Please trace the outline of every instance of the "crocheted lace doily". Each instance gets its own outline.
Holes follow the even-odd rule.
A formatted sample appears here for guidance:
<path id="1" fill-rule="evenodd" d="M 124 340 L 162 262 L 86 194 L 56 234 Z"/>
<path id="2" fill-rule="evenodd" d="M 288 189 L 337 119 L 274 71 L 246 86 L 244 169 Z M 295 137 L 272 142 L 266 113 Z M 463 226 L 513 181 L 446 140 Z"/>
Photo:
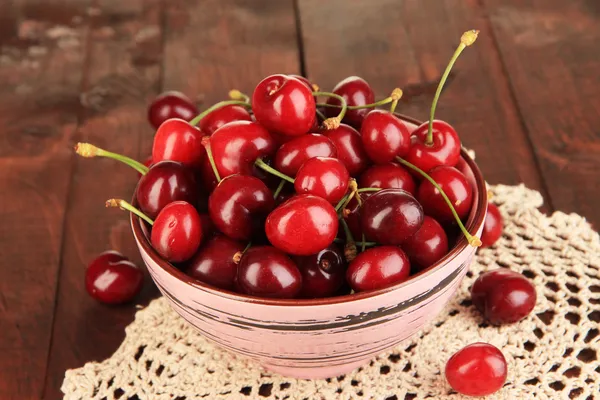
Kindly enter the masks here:
<path id="1" fill-rule="evenodd" d="M 374 359 L 368 364 L 348 375 L 326 380 L 296 380 L 266 372 L 251 361 L 239 358 L 209 343 L 170 308 L 164 298 L 159 298 L 137 313 L 135 320 L 126 330 L 126 339 L 112 357 L 100 363 L 89 363 L 78 369 L 67 371 L 62 389 L 68 399 L 149 399 L 153 400 L 234 399 L 370 399 L 393 400 L 420 399 L 463 399 L 447 385 L 443 374 L 445 363 L 452 354 L 470 343 L 481 341 L 490 343 L 501 349 L 508 362 L 509 375 L 504 388 L 488 399 L 600 399 L 600 257 L 600 239 L 583 217 L 557 212 L 549 217 L 536 210 L 542 203 L 541 194 L 523 187 L 497 185 L 489 188 L 505 219 L 504 235 L 494 247 L 480 250 L 456 297 L 432 324 L 391 351 Z M 488 326 L 470 303 L 469 288 L 481 272 L 501 267 L 509 268 L 523 273 L 535 283 L 538 291 L 538 302 L 532 314 L 520 323 L 500 327 Z"/>

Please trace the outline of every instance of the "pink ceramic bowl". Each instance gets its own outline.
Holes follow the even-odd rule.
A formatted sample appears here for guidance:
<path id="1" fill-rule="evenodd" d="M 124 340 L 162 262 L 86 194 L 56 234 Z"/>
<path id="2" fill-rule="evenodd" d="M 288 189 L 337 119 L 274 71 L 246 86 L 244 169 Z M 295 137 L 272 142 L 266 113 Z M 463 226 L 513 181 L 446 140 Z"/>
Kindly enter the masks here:
<path id="1" fill-rule="evenodd" d="M 475 253 L 475 248 L 469 246 L 464 238 L 436 265 L 404 282 L 385 289 L 357 294 L 316 300 L 278 300 L 257 298 L 217 289 L 191 278 L 161 258 L 151 246 L 146 228 L 137 217 L 132 215 L 131 222 L 134 235 L 145 263 L 154 281 L 175 311 L 196 328 L 207 338 L 224 348 L 255 360 L 267 369 L 286 376 L 302 378 L 321 378 L 337 376 L 350 371 L 414 334 L 438 314 L 454 294 L 467 271 Z M 487 195 L 484 179 L 474 162 L 463 149 L 464 172 L 474 188 L 474 204 L 466 225 L 469 232 L 481 234 L 486 213 Z M 413 128 L 419 122 L 402 116 Z"/>

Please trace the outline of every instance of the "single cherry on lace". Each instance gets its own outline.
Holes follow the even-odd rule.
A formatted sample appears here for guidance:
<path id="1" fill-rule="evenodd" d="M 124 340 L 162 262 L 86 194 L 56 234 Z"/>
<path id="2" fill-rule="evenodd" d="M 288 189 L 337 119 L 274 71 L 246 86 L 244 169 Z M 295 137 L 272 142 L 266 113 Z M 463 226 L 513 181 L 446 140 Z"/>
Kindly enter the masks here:
<path id="1" fill-rule="evenodd" d="M 299 194 L 312 194 L 323 198 L 333 204 L 335 204 L 341 200 L 347 192 L 349 183 L 350 176 L 344 165 L 337 159 L 329 157 L 316 157 L 306 160 L 298 170 L 294 183 L 295 190 Z"/>
<path id="2" fill-rule="evenodd" d="M 312 127 L 315 119 L 316 105 L 312 90 L 308 88 L 304 82 L 287 75 L 276 74 L 266 77 L 256 87 L 252 96 L 252 107 L 256 120 L 268 130 L 284 135 L 295 136 L 306 134 Z"/>
<path id="3" fill-rule="evenodd" d="M 206 156 L 206 151 L 202 143 L 203 133 L 196 127 L 181 119 L 168 119 L 160 125 L 155 134 L 153 143 L 152 154 L 152 158 L 154 163 L 166 160 L 175 161 L 179 162 L 194 169 L 199 170 L 203 161 Z"/>
<path id="4" fill-rule="evenodd" d="M 242 256 L 238 268 L 237 279 L 238 287 L 242 293 L 257 296 L 271 298 L 293 298 L 297 296 L 302 287 L 302 275 L 293 261 L 282 251 L 270 246 L 258 246 L 247 249 Z"/>
<path id="5" fill-rule="evenodd" d="M 165 121 L 172 118 L 179 118 L 189 122 L 194 116 L 198 114 L 198 109 L 194 103 L 183 93 L 176 91 L 168 91 L 159 95 L 153 100 L 148 109 L 148 119 L 151 125 L 156 129 Z"/>
<path id="6" fill-rule="evenodd" d="M 291 177 L 295 177 L 302 164 L 309 159 L 316 157 L 337 157 L 337 149 L 331 139 L 323 135 L 317 134 L 308 134 L 293 138 L 288 142 L 282 144 L 276 152 L 273 165 L 278 171 Z"/>
<path id="7" fill-rule="evenodd" d="M 357 255 L 355 259 L 351 262 L 346 273 L 347 280 L 353 290 L 360 292 L 385 288 L 401 282 L 409 278 L 410 272 L 410 265 L 409 260 L 403 250 L 396 246 L 379 246 L 367 250 Z"/>
<path id="8" fill-rule="evenodd" d="M 473 303 L 488 321 L 495 325 L 514 323 L 519 321 L 529 315 L 535 306 L 537 298 L 535 287 L 525 276 L 516 272 L 502 268 L 483 273 L 475 282 L 471 289 L 471 295 Z"/>
<path id="9" fill-rule="evenodd" d="M 507 377 L 507 363 L 505 358 L 501 351 L 493 345 L 485 343 L 475 343 L 465 347 L 453 355 L 448 361 L 445 368 L 445 375 L 448 382 L 455 391 L 468 396 L 486 396 L 494 393 L 501 389 L 505 382 Z"/>
<path id="10" fill-rule="evenodd" d="M 461 38 L 461 41 L 444 72 L 440 81 L 432 103 L 429 121 L 421 125 L 413 132 L 411 137 L 412 141 L 408 154 L 406 154 L 405 159 L 426 172 L 437 166 L 455 166 L 459 160 L 461 143 L 455 130 L 448 124 L 442 121 L 438 121 L 434 120 L 435 111 L 442 89 L 455 62 L 462 51 L 468 46 L 472 45 L 477 38 L 479 31 L 473 30 L 464 33 Z"/>
<path id="11" fill-rule="evenodd" d="M 356 76 L 350 76 L 341 81 L 333 88 L 332 92 L 344 98 L 348 106 L 362 106 L 373 103 L 375 98 L 373 90 L 365 80 Z M 347 124 L 352 126 L 357 129 L 360 129 L 364 118 L 369 111 L 368 107 L 363 109 L 355 109 L 347 111 L 342 121 Z M 325 112 L 328 117 L 333 117 L 337 115 L 338 110 L 334 107 L 325 108 Z M 335 106 L 341 106 L 340 100 L 335 98 L 328 98 L 327 104 Z"/>
<path id="12" fill-rule="evenodd" d="M 499 210 L 497 206 L 492 203 L 488 203 L 487 212 L 481 237 L 482 247 L 487 247 L 491 246 L 502 236 L 503 226 L 503 220 Z"/>
<path id="13" fill-rule="evenodd" d="M 345 279 L 346 264 L 342 253 L 337 245 L 333 244 L 326 248 L 312 255 L 306 256 L 296 256 L 292 258 L 298 267 L 302 276 L 302 288 L 298 297 L 307 298 L 321 298 L 333 296 L 337 293 L 344 283 Z"/>
<path id="14" fill-rule="evenodd" d="M 130 301 L 140 292 L 143 282 L 143 272 L 138 266 L 130 261 L 127 257 L 116 251 L 112 250 L 102 253 L 90 262 L 85 273 L 85 288 L 89 295 L 100 302 L 108 304 L 120 304 Z"/>
<path id="15" fill-rule="evenodd" d="M 231 239 L 224 235 L 217 235 L 200 248 L 200 249 L 185 265 L 185 272 L 194 278 L 219 288 L 230 290 L 234 290 L 234 282 L 237 272 L 238 264 L 239 260 L 236 260 L 236 255 L 244 250 L 245 244 L 241 242 Z"/>

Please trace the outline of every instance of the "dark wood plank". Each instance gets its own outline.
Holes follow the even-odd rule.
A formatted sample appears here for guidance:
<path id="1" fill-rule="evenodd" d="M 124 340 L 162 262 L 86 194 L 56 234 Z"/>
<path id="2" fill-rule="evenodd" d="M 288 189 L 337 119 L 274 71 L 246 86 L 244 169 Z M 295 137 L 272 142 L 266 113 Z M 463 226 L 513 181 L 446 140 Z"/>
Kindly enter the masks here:
<path id="1" fill-rule="evenodd" d="M 600 188 L 597 184 L 600 170 L 600 72 L 600 2 L 593 0 L 553 1 L 510 1 L 486 0 L 487 9 L 510 80 L 512 88 L 540 164 L 542 173 L 555 208 L 563 211 L 580 213 L 588 219 L 596 228 L 600 228 L 600 212 L 595 201 L 600 195 Z"/>
<path id="2" fill-rule="evenodd" d="M 1 191 L 0 200 L 0 311 L 0 399 L 35 399 L 41 397 L 50 340 L 65 209 L 73 156 L 68 146 L 78 126 L 79 97 L 84 61 L 86 26 L 73 17 L 85 14 L 85 1 L 55 0 L 43 2 L 24 0 L 3 0 L 0 4 L 0 184 Z"/>
<path id="3" fill-rule="evenodd" d="M 112 197 L 131 198 L 138 177 L 136 172 L 109 159 L 85 159 L 76 157 L 67 211 L 57 305 L 44 399 L 61 398 L 60 388 L 66 369 L 79 367 L 88 361 L 105 359 L 115 351 L 125 336 L 124 328 L 131 322 L 139 304 L 145 304 L 158 293 L 148 278 L 141 295 L 131 304 L 115 307 L 103 306 L 88 296 L 84 286 L 84 272 L 87 263 L 100 252 L 110 249 L 120 250 L 141 266 L 143 265 L 129 227 L 127 212 L 104 208 L 104 201 Z M 82 126 L 73 141 L 88 141 L 102 147 L 137 158 L 145 157 L 150 151 L 153 131 L 146 119 L 147 101 L 156 94 L 160 85 L 160 60 L 162 43 L 161 6 L 158 0 L 142 1 L 103 0 L 96 3 L 90 17 L 91 30 L 88 52 L 89 69 L 82 97 L 82 103 L 85 108 Z"/>
<path id="4" fill-rule="evenodd" d="M 397 110 L 424 120 L 428 117 L 430 104 L 438 81 L 463 32 L 472 28 L 481 30 L 477 44 L 465 51 L 455 66 L 451 83 L 446 89 L 438 106 L 436 117 L 447 121 L 455 127 L 465 146 L 476 150 L 478 163 L 490 183 L 516 184 L 524 181 L 529 187 L 544 191 L 524 129 L 511 96 L 484 12 L 476 1 L 449 0 L 432 2 L 383 0 L 375 2 L 367 1 L 336 1 L 300 0 L 299 4 L 307 74 L 325 90 L 330 90 L 336 82 L 350 75 L 360 75 L 371 84 L 378 98 L 383 98 L 396 86 L 406 89 L 406 99 Z"/>

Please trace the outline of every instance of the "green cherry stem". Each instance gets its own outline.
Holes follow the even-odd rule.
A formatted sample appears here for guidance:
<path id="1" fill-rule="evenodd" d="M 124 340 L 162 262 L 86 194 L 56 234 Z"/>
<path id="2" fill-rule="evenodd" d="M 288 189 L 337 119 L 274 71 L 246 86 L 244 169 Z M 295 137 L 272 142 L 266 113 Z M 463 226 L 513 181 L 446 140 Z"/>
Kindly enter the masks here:
<path id="1" fill-rule="evenodd" d="M 357 190 L 358 193 L 369 192 L 376 192 L 382 190 L 382 188 L 361 188 Z"/>
<path id="2" fill-rule="evenodd" d="M 364 105 L 356 106 L 347 106 L 348 111 L 349 110 L 355 110 L 362 109 L 373 108 L 385 105 L 393 102 L 393 98 L 394 97 L 390 96 L 379 101 L 372 103 Z M 339 108 L 342 106 L 340 105 L 331 104 L 323 103 L 317 103 L 317 106 L 321 107 L 334 108 Z"/>
<path id="3" fill-rule="evenodd" d="M 366 245 L 366 241 L 364 240 L 366 240 L 365 235 L 366 234 L 362 233 L 361 251 L 362 252 L 366 251 L 365 250 Z"/>
<path id="4" fill-rule="evenodd" d="M 124 200 L 120 199 L 110 199 L 105 202 L 105 207 L 117 207 L 123 210 L 128 211 L 145 220 L 145 221 L 151 225 L 153 225 L 154 221 L 132 205 Z"/>
<path id="5" fill-rule="evenodd" d="M 247 107 L 251 107 L 249 103 L 245 101 L 235 100 L 228 100 L 226 101 L 222 101 L 215 104 L 210 107 L 202 112 L 192 119 L 189 123 L 194 126 L 195 126 L 207 115 L 213 111 L 226 106 L 231 105 L 238 105 Z"/>
<path id="6" fill-rule="evenodd" d="M 236 89 L 233 89 L 228 92 L 228 95 L 231 100 L 235 100 L 242 101 L 246 103 L 250 103 L 250 97 L 244 93 Z"/>
<path id="7" fill-rule="evenodd" d="M 348 186 L 349 192 L 339 201 L 335 207 L 336 212 L 340 212 L 339 211 L 344 209 L 355 195 L 358 189 L 357 184 L 355 179 L 350 179 Z"/>
<path id="8" fill-rule="evenodd" d="M 252 241 L 249 241 L 245 248 L 241 251 L 236 252 L 233 257 L 233 261 L 235 264 L 239 264 L 240 261 L 244 254 L 252 245 Z"/>
<path id="9" fill-rule="evenodd" d="M 286 182 L 288 182 L 284 179 L 283 178 L 280 182 L 273 195 L 274 198 L 276 199 L 285 185 Z"/>
<path id="10" fill-rule="evenodd" d="M 345 234 L 346 240 L 344 247 L 344 256 L 347 262 L 353 261 L 356 257 L 357 253 L 357 249 L 356 244 L 349 228 L 345 220 L 343 218 L 339 220 L 342 225 Z"/>
<path id="11" fill-rule="evenodd" d="M 255 162 L 255 165 L 263 170 L 272 174 L 293 184 L 294 183 L 294 179 L 278 171 L 267 164 L 261 159 L 257 159 Z"/>
<path id="12" fill-rule="evenodd" d="M 397 106 L 399 100 L 402 98 L 403 92 L 401 89 L 397 88 L 395 89 L 394 89 L 390 97 L 391 97 L 393 101 L 392 102 L 390 108 L 390 113 L 394 113 Z"/>
<path id="13" fill-rule="evenodd" d="M 205 135 L 202 139 L 201 143 L 205 148 L 210 165 L 217 180 L 217 183 L 220 183 L 222 179 L 221 178 L 216 165 L 215 163 L 210 144 L 210 137 Z"/>
<path id="14" fill-rule="evenodd" d="M 100 157 L 104 157 L 116 160 L 121 162 L 133 168 L 141 174 L 144 175 L 148 172 L 149 168 L 137 161 L 131 158 L 119 154 L 104 150 L 89 143 L 80 143 L 75 144 L 75 152 L 79 155 L 86 158 Z"/>
<path id="15" fill-rule="evenodd" d="M 336 117 L 328 118 L 323 121 L 323 124 L 327 130 L 337 129 L 345 115 L 348 107 L 346 100 L 341 96 L 337 94 L 329 92 L 325 92 L 315 91 L 312 95 L 316 97 L 321 96 L 332 97 L 340 101 L 341 106 L 341 110 Z"/>
<path id="16" fill-rule="evenodd" d="M 397 161 L 403 165 L 415 171 L 421 175 L 426 179 L 438 190 L 445 201 L 449 207 L 456 221 L 467 240 L 470 245 L 474 247 L 478 247 L 482 244 L 479 238 L 470 234 L 463 224 L 454 207 L 452 203 L 445 193 L 436 181 L 429 175 L 419 168 L 411 163 L 399 157 L 396 157 Z"/>
<path id="17" fill-rule="evenodd" d="M 460 43 L 455 51 L 440 80 L 432 103 L 428 128 L 428 132 L 426 137 L 425 144 L 431 146 L 433 143 L 433 123 L 436 107 L 444 85 L 455 62 L 464 49 L 472 44 L 476 41 L 479 31 L 477 30 L 471 30 L 464 33 L 461 37 Z"/>

